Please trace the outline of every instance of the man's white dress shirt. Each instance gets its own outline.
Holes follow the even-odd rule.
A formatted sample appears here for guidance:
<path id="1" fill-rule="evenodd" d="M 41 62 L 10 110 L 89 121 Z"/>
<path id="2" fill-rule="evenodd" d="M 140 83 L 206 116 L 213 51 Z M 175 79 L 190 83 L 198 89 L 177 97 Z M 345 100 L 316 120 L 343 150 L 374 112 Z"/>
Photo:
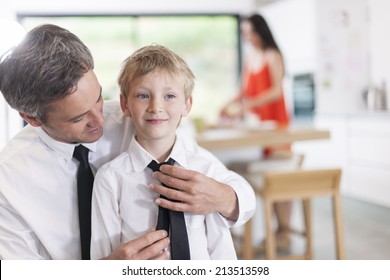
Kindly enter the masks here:
<path id="1" fill-rule="evenodd" d="M 156 180 L 152 178 L 152 170 L 147 166 L 154 159 L 133 137 L 128 150 L 112 161 L 102 166 L 96 175 L 92 201 L 92 226 L 91 259 L 99 259 L 108 255 L 122 243 L 135 239 L 151 231 L 156 226 L 158 217 L 158 206 L 154 203 L 158 195 L 149 189 L 148 185 Z M 210 259 L 237 259 L 230 231 L 218 213 L 213 213 L 206 215 L 196 215 L 184 212 L 190 249 L 191 259 L 199 259 L 203 260 Z M 218 181 L 223 181 L 230 176 L 230 172 L 226 167 L 215 165 L 207 158 L 200 154 L 185 150 L 183 137 L 177 136 L 175 144 L 169 157 L 175 160 L 175 164 L 201 173 Z"/>
<path id="2" fill-rule="evenodd" d="M 0 153 L 0 259 L 81 259 L 77 198 L 77 191 L 76 176 L 79 162 L 72 158 L 75 145 L 55 141 L 40 128 L 35 128 L 27 125 L 12 139 Z M 103 137 L 97 142 L 85 145 L 90 148 L 89 159 L 94 173 L 105 163 L 116 157 L 127 149 L 134 132 L 129 119 L 123 116 L 118 102 L 105 102 L 104 107 L 105 124 Z M 229 226 L 243 224 L 253 215 L 255 206 L 253 191 L 248 183 L 239 176 L 232 173 L 225 183 L 231 185 L 236 191 L 239 203 L 240 216 L 235 224 L 225 220 Z M 211 156 L 208 152 L 194 144 L 193 140 L 189 139 L 185 149 L 193 150 Z"/>

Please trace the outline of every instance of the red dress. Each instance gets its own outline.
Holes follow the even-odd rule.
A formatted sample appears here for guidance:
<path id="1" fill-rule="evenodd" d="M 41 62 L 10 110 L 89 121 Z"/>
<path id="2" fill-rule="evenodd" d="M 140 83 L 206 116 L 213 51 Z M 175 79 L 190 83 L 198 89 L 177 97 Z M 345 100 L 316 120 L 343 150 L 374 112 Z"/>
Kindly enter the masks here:
<path id="1" fill-rule="evenodd" d="M 278 127 L 287 127 L 290 121 L 286 108 L 283 92 L 278 100 L 271 103 L 252 109 L 252 112 L 258 116 L 260 120 L 272 120 L 277 122 Z M 267 89 L 271 87 L 272 83 L 268 64 L 264 64 L 266 65 L 256 73 L 250 72 L 248 76 L 245 93 L 244 97 L 249 100 L 261 95 L 264 94 Z M 270 148 L 265 149 L 265 156 L 269 154 L 273 150 L 279 149 L 286 150 L 290 150 L 290 145 L 285 145 L 282 147 L 274 148 L 270 149 Z"/>
<path id="2" fill-rule="evenodd" d="M 283 92 L 280 99 L 274 101 L 274 102 L 252 109 L 252 112 L 258 116 L 260 120 L 272 120 L 277 122 L 281 126 L 285 126 L 289 124 L 289 118 L 287 112 Z M 264 64 L 266 65 L 256 73 L 249 73 L 246 86 L 245 97 L 250 100 L 251 99 L 259 96 L 265 93 L 266 90 L 271 87 L 271 80 L 269 68 L 268 64 Z"/>

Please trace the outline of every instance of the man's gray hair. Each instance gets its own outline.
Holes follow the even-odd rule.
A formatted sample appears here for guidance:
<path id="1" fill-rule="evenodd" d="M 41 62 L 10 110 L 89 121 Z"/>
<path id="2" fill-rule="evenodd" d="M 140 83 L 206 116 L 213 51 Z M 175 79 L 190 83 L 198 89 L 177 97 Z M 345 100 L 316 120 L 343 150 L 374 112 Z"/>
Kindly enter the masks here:
<path id="1" fill-rule="evenodd" d="M 90 51 L 78 37 L 69 31 L 56 25 L 47 24 L 36 27 L 27 33 L 23 41 L 0 59 L 0 90 L 10 106 L 20 112 L 44 122 L 51 103 L 61 99 L 77 90 L 77 84 L 83 75 L 88 71 L 94 68 L 94 63 Z"/>

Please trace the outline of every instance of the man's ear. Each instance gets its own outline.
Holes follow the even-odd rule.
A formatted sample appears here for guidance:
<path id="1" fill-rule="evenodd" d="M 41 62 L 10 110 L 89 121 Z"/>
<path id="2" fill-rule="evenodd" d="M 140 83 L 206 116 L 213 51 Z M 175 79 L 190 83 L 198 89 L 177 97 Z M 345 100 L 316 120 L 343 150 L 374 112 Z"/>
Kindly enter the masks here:
<path id="1" fill-rule="evenodd" d="M 183 108 L 182 116 L 185 117 L 188 115 L 192 107 L 192 96 L 187 99 Z"/>
<path id="2" fill-rule="evenodd" d="M 120 96 L 120 102 L 121 108 L 125 116 L 131 117 L 129 109 L 128 110 L 127 100 L 121 93 Z"/>
<path id="3" fill-rule="evenodd" d="M 38 121 L 36 117 L 32 117 L 24 113 L 20 112 L 19 113 L 19 114 L 26 122 L 35 127 L 39 127 L 42 126 L 42 122 Z"/>

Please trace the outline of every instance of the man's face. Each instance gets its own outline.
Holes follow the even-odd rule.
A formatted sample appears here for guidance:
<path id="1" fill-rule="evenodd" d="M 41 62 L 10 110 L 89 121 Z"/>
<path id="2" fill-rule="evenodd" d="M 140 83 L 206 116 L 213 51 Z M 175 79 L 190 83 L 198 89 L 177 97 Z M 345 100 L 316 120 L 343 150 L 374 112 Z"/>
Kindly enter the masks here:
<path id="1" fill-rule="evenodd" d="M 77 90 L 73 93 L 68 95 L 64 98 L 50 105 L 50 109 L 46 116 L 46 122 L 39 125 L 55 140 L 67 143 L 74 143 L 83 142 L 88 143 L 97 141 L 102 136 L 104 119 L 102 112 L 103 100 L 101 94 L 101 87 L 94 72 L 90 70 L 81 78 L 77 85 Z"/>

